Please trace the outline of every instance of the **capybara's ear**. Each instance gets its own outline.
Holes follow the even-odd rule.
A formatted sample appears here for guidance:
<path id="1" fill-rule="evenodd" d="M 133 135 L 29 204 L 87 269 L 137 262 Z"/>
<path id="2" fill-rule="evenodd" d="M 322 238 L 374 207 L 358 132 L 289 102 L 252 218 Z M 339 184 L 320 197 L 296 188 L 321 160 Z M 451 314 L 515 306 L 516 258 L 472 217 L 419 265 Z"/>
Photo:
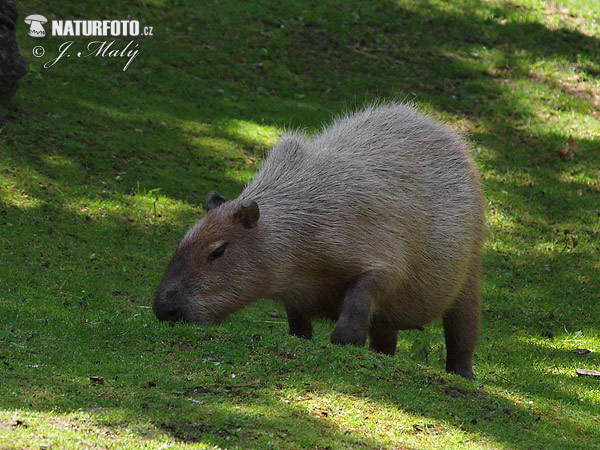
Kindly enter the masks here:
<path id="1" fill-rule="evenodd" d="M 256 224 L 259 218 L 260 213 L 258 204 L 254 201 L 245 201 L 240 205 L 236 211 L 233 216 L 235 220 L 239 222 L 246 228 L 253 228 Z"/>
<path id="2" fill-rule="evenodd" d="M 226 202 L 226 199 L 222 197 L 219 193 L 213 191 L 208 194 L 206 202 L 205 208 L 207 212 L 217 207 Z"/>

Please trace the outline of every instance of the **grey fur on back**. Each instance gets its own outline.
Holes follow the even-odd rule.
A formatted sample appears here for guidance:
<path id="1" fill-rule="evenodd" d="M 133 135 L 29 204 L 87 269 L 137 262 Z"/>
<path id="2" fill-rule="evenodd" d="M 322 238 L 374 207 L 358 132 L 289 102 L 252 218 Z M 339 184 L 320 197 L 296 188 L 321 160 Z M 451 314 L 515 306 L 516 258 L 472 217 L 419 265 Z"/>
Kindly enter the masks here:
<path id="1" fill-rule="evenodd" d="M 484 224 L 480 184 L 465 142 L 457 133 L 418 112 L 411 105 L 392 103 L 371 106 L 353 115 L 339 118 L 314 137 L 288 133 L 272 150 L 257 175 L 236 201 L 254 200 L 260 205 L 261 225 L 269 231 L 264 233 L 268 255 L 274 262 L 273 285 L 268 294 L 291 302 L 300 301 L 309 294 L 307 283 L 323 284 L 319 277 L 332 266 L 341 282 L 368 271 L 376 273 L 387 287 L 386 298 L 394 291 L 399 295 L 411 295 L 423 308 L 423 322 L 439 315 L 451 305 L 471 267 L 478 264 Z M 384 308 L 401 323 L 405 304 L 396 306 L 384 304 L 374 308 Z"/>

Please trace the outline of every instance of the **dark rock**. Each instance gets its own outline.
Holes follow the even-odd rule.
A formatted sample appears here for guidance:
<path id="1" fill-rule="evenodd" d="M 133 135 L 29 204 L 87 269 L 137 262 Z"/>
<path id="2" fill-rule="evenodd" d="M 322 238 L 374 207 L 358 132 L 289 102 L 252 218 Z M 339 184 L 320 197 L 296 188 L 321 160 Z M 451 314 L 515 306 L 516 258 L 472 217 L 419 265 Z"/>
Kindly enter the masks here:
<path id="1" fill-rule="evenodd" d="M 0 0 L 0 103 L 5 102 L 13 96 L 18 86 L 18 80 L 24 76 L 27 72 L 27 66 L 25 61 L 19 53 L 17 45 L 15 32 L 17 20 L 17 10 L 14 0 Z"/>

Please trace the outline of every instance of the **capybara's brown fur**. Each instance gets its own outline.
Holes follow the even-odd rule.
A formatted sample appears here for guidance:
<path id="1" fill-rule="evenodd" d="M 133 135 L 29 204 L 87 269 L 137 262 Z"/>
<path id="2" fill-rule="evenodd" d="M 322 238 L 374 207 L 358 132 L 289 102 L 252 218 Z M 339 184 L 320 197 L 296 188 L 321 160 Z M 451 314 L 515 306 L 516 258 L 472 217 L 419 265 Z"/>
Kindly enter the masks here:
<path id="1" fill-rule="evenodd" d="M 202 323 L 218 320 L 262 297 L 280 300 L 287 310 L 290 334 L 311 338 L 313 317 L 328 317 L 338 322 L 331 336 L 332 343 L 363 345 L 368 337 L 373 350 L 389 354 L 395 353 L 398 329 L 420 328 L 437 318 L 443 318 L 447 350 L 447 370 L 472 378 L 471 359 L 478 335 L 480 318 L 479 280 L 484 229 L 483 199 L 479 179 L 464 140 L 458 134 L 402 103 L 369 107 L 354 115 L 341 118 L 314 137 L 295 134 L 287 135 L 274 147 L 255 178 L 237 199 L 228 202 L 215 193 L 208 195 L 207 213 L 181 240 L 154 298 L 154 312 L 160 320 L 185 320 Z"/>

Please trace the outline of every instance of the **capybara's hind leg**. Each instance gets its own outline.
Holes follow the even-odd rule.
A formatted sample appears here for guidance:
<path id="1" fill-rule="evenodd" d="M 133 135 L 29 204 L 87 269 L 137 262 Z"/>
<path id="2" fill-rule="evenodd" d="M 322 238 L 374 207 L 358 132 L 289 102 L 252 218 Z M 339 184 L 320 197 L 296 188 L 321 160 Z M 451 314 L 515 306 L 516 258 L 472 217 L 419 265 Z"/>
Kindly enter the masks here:
<path id="1" fill-rule="evenodd" d="M 444 329 L 447 352 L 446 371 L 459 374 L 468 379 L 473 379 L 471 360 L 478 337 L 481 311 L 481 301 L 479 289 L 479 268 L 475 267 L 470 274 L 454 304 L 445 314 L 443 318 Z"/>
<path id="2" fill-rule="evenodd" d="M 291 307 L 286 306 L 286 310 L 289 327 L 289 334 L 294 336 L 301 337 L 307 339 L 312 339 L 312 322 L 310 317 L 298 311 Z"/>
<path id="3" fill-rule="evenodd" d="M 370 350 L 385 354 L 392 355 L 396 352 L 398 330 L 392 323 L 384 318 L 381 314 L 375 313 L 372 318 L 369 333 L 369 346 Z"/>

